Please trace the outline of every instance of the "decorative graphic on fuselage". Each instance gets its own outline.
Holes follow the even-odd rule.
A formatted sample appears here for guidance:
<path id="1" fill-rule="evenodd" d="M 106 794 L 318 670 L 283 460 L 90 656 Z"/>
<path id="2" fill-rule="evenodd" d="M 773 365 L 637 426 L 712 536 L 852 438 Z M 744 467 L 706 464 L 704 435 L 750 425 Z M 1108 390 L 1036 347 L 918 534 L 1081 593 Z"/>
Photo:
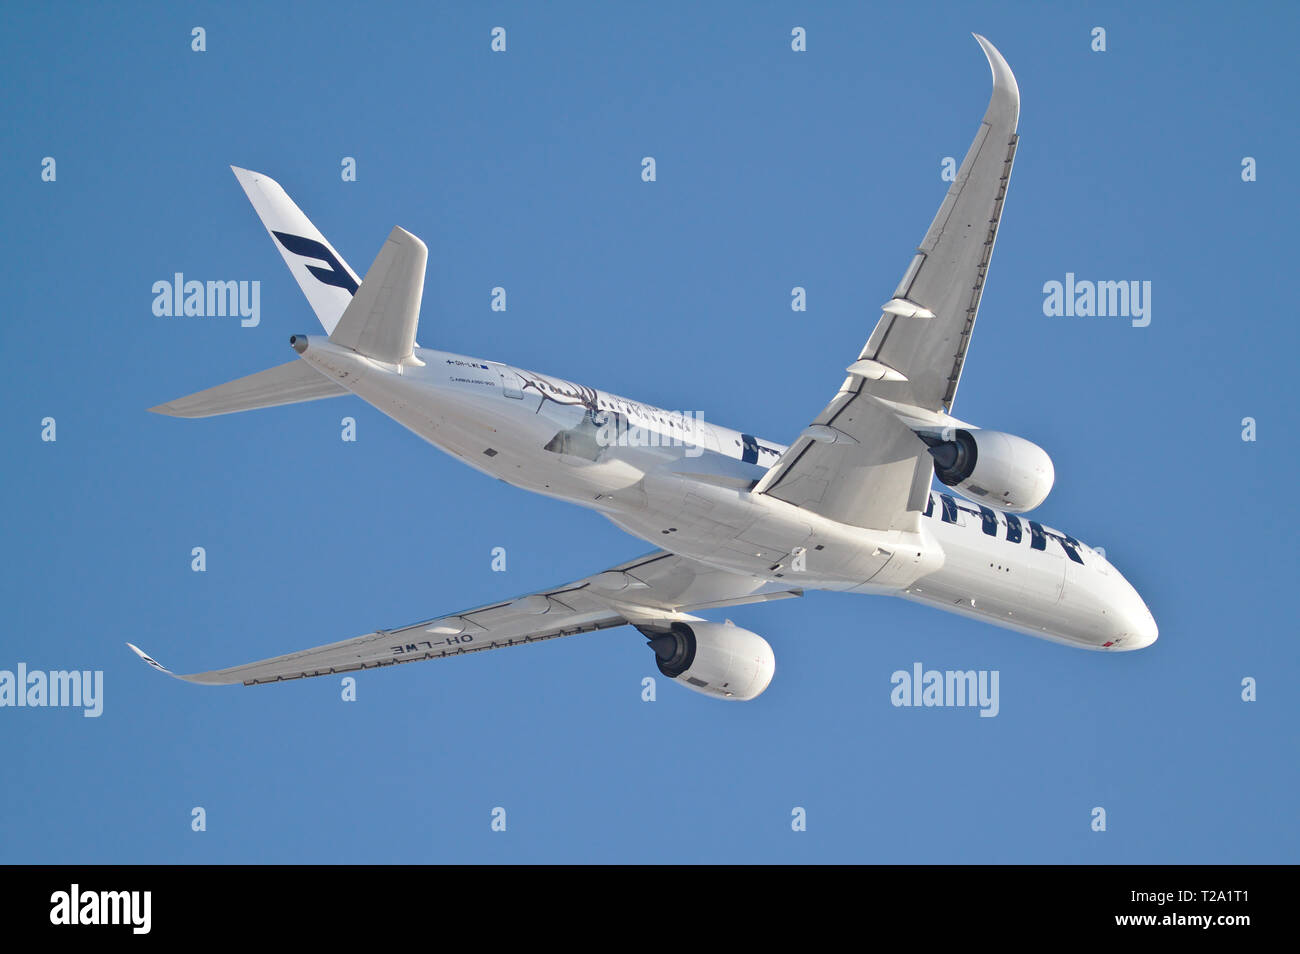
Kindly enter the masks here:
<path id="1" fill-rule="evenodd" d="M 599 411 L 597 392 L 589 387 L 550 379 L 537 375 L 515 370 L 524 383 L 521 390 L 526 391 L 531 389 L 541 395 L 543 402 L 549 401 L 562 405 L 583 407 L 592 412 Z"/>
<path id="2" fill-rule="evenodd" d="M 959 510 L 980 519 L 983 533 L 989 536 L 997 537 L 999 524 L 998 513 L 990 508 L 982 505 L 969 505 L 949 494 L 939 493 L 942 508 L 940 520 L 945 523 L 957 524 Z M 1031 550 L 1045 551 L 1048 537 L 1056 540 L 1072 562 L 1084 565 L 1080 552 L 1082 544 L 1072 536 L 1044 527 L 1036 521 L 1028 520 Z M 1005 539 L 1010 543 L 1019 543 L 1022 539 L 1021 519 L 1014 514 L 1002 513 L 1007 530 Z M 923 516 L 932 517 L 934 513 L 936 495 L 931 492 Z"/>
<path id="3" fill-rule="evenodd" d="M 596 462 L 612 447 L 629 448 L 681 448 L 685 457 L 697 457 L 703 454 L 703 417 L 697 413 L 668 411 L 598 392 L 592 388 L 511 368 L 509 375 L 519 381 L 517 397 L 531 390 L 541 397 L 536 413 L 553 421 L 561 427 L 543 447 L 549 451 Z"/>
<path id="4" fill-rule="evenodd" d="M 600 439 L 600 429 L 608 421 L 608 414 L 599 407 L 597 391 L 588 387 L 517 370 L 515 372 L 523 382 L 520 390 L 524 392 L 533 391 L 542 396 L 536 414 L 558 420 L 563 425 L 543 447 L 548 451 L 593 462 L 598 461 L 609 446 Z M 558 407 L 548 413 L 548 402 Z M 569 419 L 569 414 L 577 414 L 577 420 Z"/>

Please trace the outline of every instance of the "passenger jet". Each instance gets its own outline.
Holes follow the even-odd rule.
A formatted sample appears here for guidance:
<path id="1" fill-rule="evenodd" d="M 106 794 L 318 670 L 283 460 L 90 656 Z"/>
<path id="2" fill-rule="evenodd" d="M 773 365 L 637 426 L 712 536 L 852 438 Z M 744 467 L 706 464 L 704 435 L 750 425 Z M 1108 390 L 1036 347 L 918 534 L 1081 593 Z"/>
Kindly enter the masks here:
<path id="1" fill-rule="evenodd" d="M 200 684 L 260 684 L 453 656 L 629 625 L 644 636 L 662 675 L 719 700 L 752 700 L 767 688 L 775 671 L 774 651 L 761 636 L 728 622 L 704 620 L 697 613 L 828 590 L 899 597 L 1073 647 L 1120 652 L 1151 646 L 1158 626 L 1138 593 L 1101 552 L 1024 514 L 1042 503 L 1055 481 L 1052 461 L 1040 447 L 1021 437 L 968 424 L 951 415 L 987 275 L 1017 148 L 1019 89 L 1007 62 L 987 40 L 976 35 L 992 69 L 992 98 L 958 173 L 865 344 L 830 401 L 788 446 L 566 380 L 489 360 L 421 348 L 415 343 L 427 260 L 425 243 L 395 227 L 362 280 L 272 178 L 231 167 L 325 332 L 292 336 L 293 361 L 150 409 L 173 417 L 196 418 L 355 394 L 440 450 L 516 486 L 587 507 L 660 549 L 573 582 L 433 619 L 247 664 L 177 678 Z M 172 674 L 132 644 L 145 663 Z"/>

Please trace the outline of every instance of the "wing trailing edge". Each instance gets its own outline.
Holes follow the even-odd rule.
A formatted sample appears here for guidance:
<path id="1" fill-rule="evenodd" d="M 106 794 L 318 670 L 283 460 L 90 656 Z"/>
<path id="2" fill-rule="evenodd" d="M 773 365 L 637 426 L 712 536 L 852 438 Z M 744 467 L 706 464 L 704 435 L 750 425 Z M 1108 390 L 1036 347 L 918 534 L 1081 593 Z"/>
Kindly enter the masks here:
<path id="1" fill-rule="evenodd" d="M 135 645 L 127 644 L 148 666 L 171 677 L 202 685 L 261 684 L 364 670 L 526 644 L 621 626 L 630 622 L 642 625 L 663 620 L 699 619 L 689 612 L 803 595 L 799 587 L 719 570 L 664 551 L 655 552 L 577 581 L 508 600 L 393 629 L 381 629 L 354 638 L 220 670 L 184 675 L 173 673 Z"/>

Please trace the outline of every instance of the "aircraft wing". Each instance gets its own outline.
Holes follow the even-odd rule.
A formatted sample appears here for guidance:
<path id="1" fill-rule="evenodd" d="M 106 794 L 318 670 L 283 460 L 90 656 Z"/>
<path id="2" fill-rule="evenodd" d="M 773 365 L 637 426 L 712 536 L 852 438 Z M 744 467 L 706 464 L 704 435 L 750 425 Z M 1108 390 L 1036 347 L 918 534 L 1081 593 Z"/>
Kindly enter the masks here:
<path id="1" fill-rule="evenodd" d="M 869 339 L 836 396 L 754 489 L 841 522 L 876 529 L 914 529 L 927 496 L 933 464 L 925 446 L 906 421 L 950 413 L 970 342 L 1002 212 L 1017 143 L 1019 95 L 1015 78 L 1002 55 L 983 37 L 976 35 L 992 69 L 993 90 L 989 106 L 955 179 Z"/>
<path id="2" fill-rule="evenodd" d="M 800 588 L 714 569 L 665 551 L 659 551 L 569 584 L 395 629 L 382 629 L 354 638 L 230 668 L 189 675 L 175 675 L 133 644 L 126 644 L 150 666 L 176 678 L 203 685 L 258 684 L 341 673 L 519 645 L 634 623 L 689 618 L 687 612 L 803 595 Z"/>

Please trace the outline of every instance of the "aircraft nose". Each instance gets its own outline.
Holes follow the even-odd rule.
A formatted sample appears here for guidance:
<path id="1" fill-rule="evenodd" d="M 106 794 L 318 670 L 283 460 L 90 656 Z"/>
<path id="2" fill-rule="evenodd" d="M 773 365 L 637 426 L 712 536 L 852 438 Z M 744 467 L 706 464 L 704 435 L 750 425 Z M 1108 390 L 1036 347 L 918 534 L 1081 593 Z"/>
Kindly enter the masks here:
<path id="1" fill-rule="evenodd" d="M 1156 642 L 1159 634 L 1156 622 L 1146 603 L 1133 585 L 1112 569 L 1107 581 L 1108 594 L 1105 600 L 1109 624 L 1106 628 L 1108 634 L 1099 647 L 1113 652 L 1124 652 L 1147 648 Z"/>
<path id="2" fill-rule="evenodd" d="M 1158 639 L 1158 626 L 1148 608 L 1142 603 L 1140 615 L 1130 621 L 1130 635 L 1132 648 L 1139 649 L 1151 646 Z"/>
<path id="3" fill-rule="evenodd" d="M 1158 627 L 1149 609 L 1134 589 L 1130 585 L 1128 598 L 1123 601 L 1123 608 L 1118 617 L 1118 622 L 1112 642 L 1106 644 L 1106 648 L 1122 651 L 1129 651 L 1146 648 L 1155 643 L 1158 637 Z"/>

